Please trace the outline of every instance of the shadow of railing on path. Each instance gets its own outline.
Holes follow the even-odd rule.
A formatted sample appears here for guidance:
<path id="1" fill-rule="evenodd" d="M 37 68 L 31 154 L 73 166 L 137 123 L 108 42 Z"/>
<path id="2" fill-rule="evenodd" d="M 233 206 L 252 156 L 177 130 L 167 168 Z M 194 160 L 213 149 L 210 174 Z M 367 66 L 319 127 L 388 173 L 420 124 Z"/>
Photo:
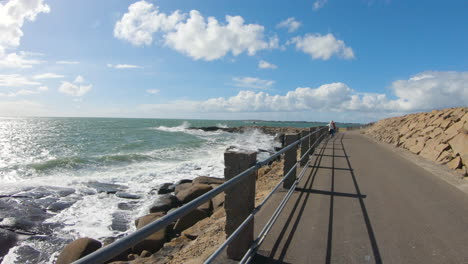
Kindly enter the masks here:
<path id="1" fill-rule="evenodd" d="M 343 140 L 344 134 L 338 140 L 338 136 L 331 139 L 332 148 L 328 147 L 330 139 L 327 139 L 323 144 L 319 153 L 315 154 L 316 158 L 313 165 L 309 165 L 312 169 L 305 183 L 303 188 L 296 187 L 296 191 L 300 193 L 296 200 L 286 221 L 272 248 L 268 257 L 259 255 L 256 256 L 254 263 L 286 263 L 284 260 L 293 238 L 297 230 L 310 195 L 311 194 L 330 195 L 329 218 L 327 240 L 327 245 L 325 263 L 330 264 L 333 250 L 332 246 L 333 238 L 334 204 L 335 196 L 341 197 L 358 198 L 371 246 L 374 258 L 376 264 L 383 264 L 375 235 L 364 201 L 367 196 L 362 194 L 359 187 L 356 176 L 353 169 L 344 145 Z M 349 193 L 335 192 L 335 170 L 340 170 L 349 171 L 352 178 L 353 184 L 357 193 Z M 312 187 L 316 178 L 319 169 L 331 169 L 331 180 L 330 191 L 313 189 Z M 335 168 L 335 158 L 345 158 L 349 168 Z M 323 157 L 332 157 L 332 163 L 331 167 L 324 166 L 320 166 Z M 278 259 L 274 259 L 286 235 L 287 236 Z M 335 150 L 339 150 L 343 151 L 344 155 L 335 155 Z M 325 150 L 332 150 L 332 155 L 324 154 Z M 294 222 L 289 233 L 286 233 L 294 219 Z M 335 148 L 335 143 L 341 145 L 341 148 Z M 296 217 L 294 217 L 299 207 L 300 207 Z"/>

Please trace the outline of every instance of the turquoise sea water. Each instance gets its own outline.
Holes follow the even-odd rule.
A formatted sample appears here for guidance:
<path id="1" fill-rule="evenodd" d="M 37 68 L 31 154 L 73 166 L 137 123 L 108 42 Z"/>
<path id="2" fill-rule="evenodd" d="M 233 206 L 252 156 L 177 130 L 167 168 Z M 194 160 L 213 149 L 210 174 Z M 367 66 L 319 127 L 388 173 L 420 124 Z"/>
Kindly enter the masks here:
<path id="1" fill-rule="evenodd" d="M 148 208 L 157 198 L 155 191 L 160 184 L 200 176 L 223 177 L 223 153 L 227 147 L 234 146 L 254 151 L 262 149 L 272 152 L 278 144 L 273 137 L 254 130 L 242 134 L 222 132 L 208 132 L 186 129 L 190 127 L 217 126 L 224 127 L 255 125 L 308 127 L 325 124 L 321 123 L 297 123 L 252 121 L 141 119 L 95 118 L 0 118 L 0 227 L 24 234 L 18 243 L 3 259 L 3 263 L 51 263 L 63 246 L 74 238 L 87 236 L 97 239 L 121 235 L 134 230 L 132 222 L 137 216 L 145 214 Z M 139 196 L 141 199 L 131 200 L 102 192 L 95 184 L 114 184 L 124 192 Z M 269 153 L 259 152 L 259 159 L 267 157 Z"/>

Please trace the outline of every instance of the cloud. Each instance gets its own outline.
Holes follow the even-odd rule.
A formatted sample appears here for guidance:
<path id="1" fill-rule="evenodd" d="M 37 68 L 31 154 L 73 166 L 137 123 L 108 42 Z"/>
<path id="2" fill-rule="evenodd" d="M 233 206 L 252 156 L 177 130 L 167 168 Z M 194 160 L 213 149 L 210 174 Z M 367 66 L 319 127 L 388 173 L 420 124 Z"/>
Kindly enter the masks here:
<path id="1" fill-rule="evenodd" d="M 129 5 L 128 12 L 123 15 L 120 21 L 115 24 L 114 35 L 116 38 L 128 41 L 134 45 L 138 46 L 143 45 L 150 45 L 153 41 L 153 34 L 159 31 L 166 32 L 174 29 L 177 23 L 185 17 L 185 14 L 181 14 L 178 10 L 169 15 L 159 12 L 159 7 L 145 1 L 139 1 Z"/>
<path id="2" fill-rule="evenodd" d="M 267 40 L 264 35 L 264 27 L 257 24 L 244 24 L 244 19 L 239 16 L 226 16 L 226 24 L 220 23 L 216 18 L 212 17 L 205 18 L 197 10 L 193 10 L 188 14 L 181 14 L 178 10 L 169 15 L 159 12 L 158 7 L 145 1 L 139 1 L 129 6 L 129 11 L 123 15 L 122 19 L 116 23 L 114 30 L 114 37 L 125 40 L 135 45 L 150 45 L 153 41 L 153 34 L 159 32 L 165 33 L 162 37 L 165 45 L 196 60 L 202 59 L 208 61 L 219 59 L 231 53 L 235 56 L 245 52 L 249 55 L 253 55 L 260 50 L 277 48 L 279 39 L 275 36 Z"/>
<path id="3" fill-rule="evenodd" d="M 327 60 L 334 55 L 344 59 L 351 59 L 355 58 L 352 48 L 346 46 L 343 40 L 339 40 L 335 38 L 333 34 L 330 33 L 326 35 L 314 34 L 307 34 L 303 37 L 297 36 L 287 43 L 296 45 L 296 49 L 308 54 L 314 59 L 318 59 Z"/>
<path id="4" fill-rule="evenodd" d="M 316 11 L 324 7 L 324 5 L 329 1 L 327 0 L 316 0 L 313 5 L 313 9 Z"/>
<path id="5" fill-rule="evenodd" d="M 428 71 L 417 74 L 406 80 L 400 80 L 393 82 L 390 88 L 399 99 L 394 102 L 403 110 L 411 111 L 412 110 L 424 110 L 445 108 L 449 107 L 464 106 L 468 106 L 468 72 L 458 72 L 452 71 L 446 72 Z"/>
<path id="6" fill-rule="evenodd" d="M 289 33 L 294 32 L 301 26 L 301 23 L 297 21 L 296 21 L 294 17 L 291 17 L 285 20 L 280 22 L 277 26 L 279 28 L 287 28 Z"/>
<path id="7" fill-rule="evenodd" d="M 46 73 L 42 74 L 35 75 L 34 74 L 33 79 L 41 80 L 39 79 L 55 79 L 64 78 L 64 75 L 61 75 L 53 73 Z"/>
<path id="8" fill-rule="evenodd" d="M 234 86 L 238 87 L 256 89 L 263 89 L 265 90 L 271 88 L 271 86 L 276 82 L 272 80 L 265 80 L 253 77 L 234 77 L 233 80 L 234 82 Z"/>
<path id="9" fill-rule="evenodd" d="M 77 83 L 84 83 L 85 82 L 84 78 L 80 75 L 79 75 L 75 78 L 74 82 Z"/>
<path id="10" fill-rule="evenodd" d="M 332 113 L 346 115 L 357 113 L 375 118 L 396 114 L 402 114 L 412 112 L 452 107 L 466 106 L 468 99 L 468 72 L 422 72 L 406 80 L 395 81 L 390 88 L 396 99 L 390 99 L 385 94 L 371 93 L 361 93 L 340 82 L 325 84 L 316 88 L 306 87 L 299 87 L 282 95 L 272 95 L 265 92 L 241 91 L 235 96 L 224 98 L 211 98 L 203 101 L 185 100 L 175 101 L 164 104 L 141 105 L 142 110 L 193 114 L 194 113 L 246 113 L 265 112 L 288 113 L 309 112 Z"/>
<path id="11" fill-rule="evenodd" d="M 158 89 L 149 89 L 145 91 L 148 93 L 151 94 L 157 94 L 161 91 Z"/>
<path id="12" fill-rule="evenodd" d="M 0 68 L 17 68 L 21 69 L 32 68 L 34 64 L 35 65 L 42 63 L 43 61 L 35 59 L 29 59 L 29 57 L 34 55 L 24 52 L 21 52 L 17 53 L 10 53 L 3 56 L 0 53 Z"/>
<path id="13" fill-rule="evenodd" d="M 78 75 L 75 79 L 73 83 L 65 81 L 64 80 L 59 88 L 59 92 L 73 96 L 77 97 L 81 97 L 82 96 L 91 90 L 92 86 L 91 84 L 85 85 L 80 85 L 85 82 L 84 78 L 82 76 Z"/>
<path id="14" fill-rule="evenodd" d="M 38 94 L 42 92 L 44 92 L 48 90 L 48 87 L 44 86 L 41 86 L 34 90 L 32 90 L 22 89 L 18 91 L 14 92 L 4 93 L 0 93 L 0 96 L 5 97 L 14 97 L 24 95 L 29 95 Z"/>
<path id="15" fill-rule="evenodd" d="M 20 54 L 14 53 L 6 54 L 7 50 L 15 49 L 20 45 L 20 41 L 23 35 L 22 27 L 26 20 L 33 21 L 39 13 L 46 13 L 50 12 L 49 6 L 43 3 L 43 0 L 31 0 L 27 1 L 15 0 L 10 0 L 3 4 L 0 3 L 0 67 L 3 68 L 31 68 L 33 64 L 41 63 L 36 60 L 26 60 L 26 54 Z"/>
<path id="16" fill-rule="evenodd" d="M 107 64 L 107 67 L 111 68 L 120 69 L 128 69 L 143 68 L 142 66 L 127 64 L 115 64 L 117 65 L 111 64 Z"/>
<path id="17" fill-rule="evenodd" d="M 277 65 L 273 64 L 263 60 L 262 60 L 260 61 L 259 62 L 258 67 L 261 69 L 276 69 L 278 68 Z"/>
<path id="18" fill-rule="evenodd" d="M 73 61 L 59 60 L 61 61 L 56 61 L 57 64 L 74 65 L 81 63 L 77 61 Z"/>
<path id="19" fill-rule="evenodd" d="M 35 81 L 30 80 L 27 78 L 21 75 L 17 74 L 11 74 L 1 75 L 0 73 L 0 87 L 12 87 L 29 86 L 40 85 L 40 83 Z"/>

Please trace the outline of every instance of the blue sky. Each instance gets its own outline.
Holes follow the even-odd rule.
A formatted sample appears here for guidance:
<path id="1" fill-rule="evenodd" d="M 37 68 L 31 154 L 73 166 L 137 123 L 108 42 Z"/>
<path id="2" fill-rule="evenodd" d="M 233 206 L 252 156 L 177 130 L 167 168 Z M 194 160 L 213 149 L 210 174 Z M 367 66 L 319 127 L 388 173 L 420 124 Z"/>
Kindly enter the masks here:
<path id="1" fill-rule="evenodd" d="M 290 120 L 364 122 L 412 112 L 468 105 L 468 3 L 464 1 L 327 0 L 309 1 L 225 1 L 213 0 L 107 1 L 10 0 L 0 2 L 0 116 L 83 116 Z"/>

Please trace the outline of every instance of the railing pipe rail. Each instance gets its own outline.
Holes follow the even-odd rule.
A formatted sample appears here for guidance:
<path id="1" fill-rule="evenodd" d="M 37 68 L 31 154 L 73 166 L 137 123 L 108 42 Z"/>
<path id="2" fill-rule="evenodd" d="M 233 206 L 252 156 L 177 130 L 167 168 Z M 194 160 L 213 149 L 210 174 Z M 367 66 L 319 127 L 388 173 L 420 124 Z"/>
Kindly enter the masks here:
<path id="1" fill-rule="evenodd" d="M 249 175 L 258 169 L 272 161 L 288 150 L 298 145 L 304 140 L 308 139 L 312 135 L 318 133 L 327 128 L 323 127 L 301 138 L 289 145 L 283 148 L 274 154 L 264 160 L 259 162 L 217 187 L 186 204 L 178 208 L 169 214 L 168 214 L 132 233 L 80 259 L 76 260 L 73 264 L 89 264 L 102 263 L 116 256 L 135 245 L 154 233 L 164 228 L 178 219 L 186 215 L 211 199 L 220 193 L 230 188 L 240 182 L 245 177 Z"/>

